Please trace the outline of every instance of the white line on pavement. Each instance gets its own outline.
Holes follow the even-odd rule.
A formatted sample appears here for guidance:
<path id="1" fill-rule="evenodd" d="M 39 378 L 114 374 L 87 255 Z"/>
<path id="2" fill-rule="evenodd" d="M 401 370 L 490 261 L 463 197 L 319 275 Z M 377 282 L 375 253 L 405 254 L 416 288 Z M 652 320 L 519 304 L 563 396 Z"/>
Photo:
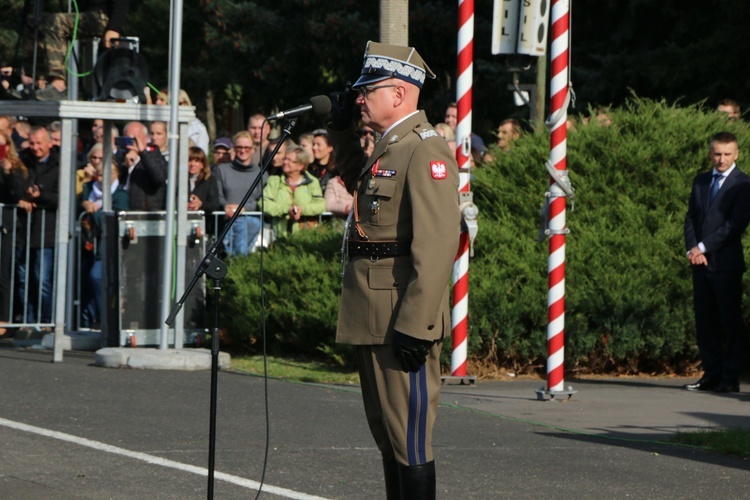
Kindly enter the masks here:
<path id="1" fill-rule="evenodd" d="M 208 477 L 208 469 L 181 463 L 155 456 L 133 451 L 99 442 L 67 434 L 9 420 L 0 417 L 0 425 L 14 429 L 60 440 L 101 451 L 139 460 L 149 463 Z M 322 497 L 314 496 L 279 487 L 264 484 L 263 491 L 287 498 L 299 500 L 326 500 Z M 257 491 L 260 486 L 258 482 L 232 475 L 215 471 L 214 478 Z"/>

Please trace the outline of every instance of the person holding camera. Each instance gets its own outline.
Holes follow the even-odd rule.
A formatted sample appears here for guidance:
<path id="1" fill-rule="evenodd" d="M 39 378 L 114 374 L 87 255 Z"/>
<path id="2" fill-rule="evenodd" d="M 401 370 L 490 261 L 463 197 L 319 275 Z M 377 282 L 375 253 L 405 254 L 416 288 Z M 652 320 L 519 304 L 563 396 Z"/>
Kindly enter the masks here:
<path id="1" fill-rule="evenodd" d="M 138 211 L 155 211 L 166 210 L 166 184 L 168 172 L 167 163 L 159 149 L 149 144 L 147 127 L 141 122 L 135 121 L 127 124 L 123 131 L 124 135 L 115 139 L 118 151 L 124 150 L 124 157 L 120 162 L 120 181 L 129 193 L 131 210 Z"/>

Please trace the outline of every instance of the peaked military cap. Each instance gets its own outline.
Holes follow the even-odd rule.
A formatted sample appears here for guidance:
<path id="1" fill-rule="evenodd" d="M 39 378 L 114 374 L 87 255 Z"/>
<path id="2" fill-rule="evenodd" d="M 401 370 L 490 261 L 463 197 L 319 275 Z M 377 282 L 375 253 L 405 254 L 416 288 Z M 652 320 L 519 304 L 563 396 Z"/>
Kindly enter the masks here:
<path id="1" fill-rule="evenodd" d="M 422 88 L 426 77 L 433 79 L 437 77 L 414 48 L 385 44 L 369 41 L 365 51 L 364 62 L 360 78 L 354 83 L 353 88 L 368 85 L 391 78 L 398 78 Z"/>

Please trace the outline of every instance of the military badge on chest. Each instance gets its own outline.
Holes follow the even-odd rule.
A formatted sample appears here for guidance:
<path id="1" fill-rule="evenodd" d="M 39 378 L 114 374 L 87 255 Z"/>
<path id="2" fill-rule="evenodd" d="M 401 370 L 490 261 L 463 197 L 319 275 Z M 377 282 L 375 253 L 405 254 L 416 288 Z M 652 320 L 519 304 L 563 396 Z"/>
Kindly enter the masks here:
<path id="1" fill-rule="evenodd" d="M 373 165 L 371 169 L 371 174 L 366 185 L 367 186 L 366 193 L 377 196 L 380 187 L 379 182 L 380 179 L 390 179 L 395 177 L 397 173 L 397 170 L 384 169 L 380 169 L 380 160 L 378 159 Z M 372 214 L 375 215 L 380 212 L 381 204 L 380 198 L 379 197 L 372 200 L 369 207 Z"/>

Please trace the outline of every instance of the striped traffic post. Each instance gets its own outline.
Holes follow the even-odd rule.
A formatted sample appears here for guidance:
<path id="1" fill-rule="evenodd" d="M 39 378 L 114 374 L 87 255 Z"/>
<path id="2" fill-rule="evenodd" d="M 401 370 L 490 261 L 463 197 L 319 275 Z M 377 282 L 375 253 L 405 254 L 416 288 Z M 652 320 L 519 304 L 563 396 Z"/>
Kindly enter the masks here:
<path id="1" fill-rule="evenodd" d="M 552 396 L 563 394 L 572 395 L 572 388 L 564 389 L 564 324 L 565 302 L 565 244 L 568 231 L 566 227 L 566 196 L 573 196 L 567 173 L 567 110 L 570 100 L 569 57 L 569 0 L 553 0 L 551 7 L 551 31 L 552 37 L 550 53 L 551 65 L 550 90 L 550 117 L 546 124 L 551 129 L 550 140 L 550 157 L 546 165 L 550 176 L 550 188 L 548 194 L 548 226 L 546 232 L 549 238 L 548 276 L 547 379 L 546 391 L 538 390 L 538 398 L 543 399 L 542 393 Z"/>
<path id="2" fill-rule="evenodd" d="M 476 207 L 473 203 L 470 188 L 472 103 L 474 14 L 474 0 L 459 0 L 458 60 L 457 101 L 456 156 L 459 169 L 459 186 L 460 206 L 462 214 L 462 228 L 459 247 L 454 263 L 453 272 L 452 344 L 451 365 L 451 376 L 443 378 L 459 379 L 462 383 L 466 382 L 473 383 L 475 378 L 467 375 L 468 335 L 468 298 L 469 284 L 468 280 L 469 260 L 474 236 L 476 232 Z"/>

